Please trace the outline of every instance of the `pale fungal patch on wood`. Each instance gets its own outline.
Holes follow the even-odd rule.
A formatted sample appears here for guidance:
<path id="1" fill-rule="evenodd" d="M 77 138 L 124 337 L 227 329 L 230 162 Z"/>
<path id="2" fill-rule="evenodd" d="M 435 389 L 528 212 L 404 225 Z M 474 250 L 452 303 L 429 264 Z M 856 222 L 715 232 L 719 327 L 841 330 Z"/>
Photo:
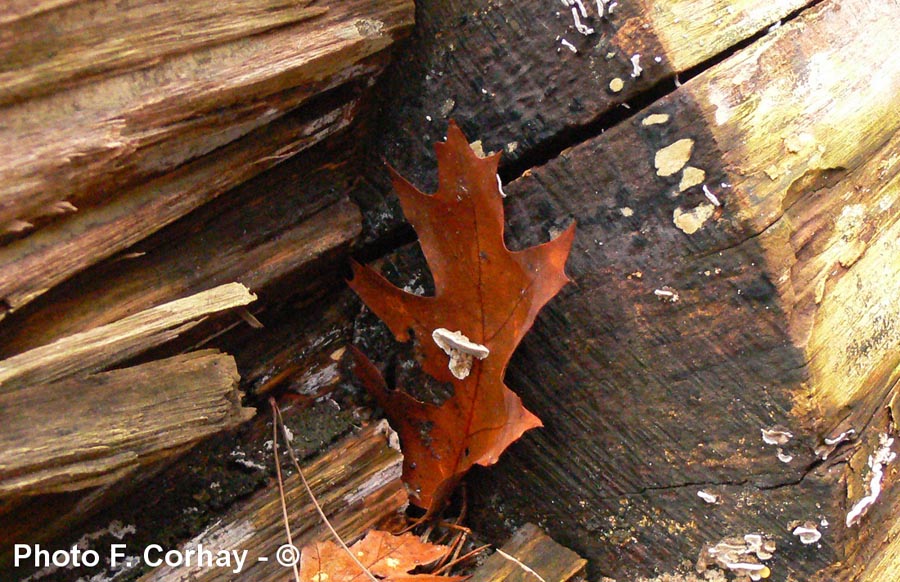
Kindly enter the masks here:
<path id="1" fill-rule="evenodd" d="M 620 213 L 625 217 L 629 217 L 633 216 L 634 212 L 630 207 L 623 207 L 619 209 Z"/>
<path id="2" fill-rule="evenodd" d="M 489 349 L 483 345 L 472 342 L 459 331 L 452 332 L 444 328 L 436 328 L 431 335 L 435 343 L 450 357 L 449 368 L 454 377 L 461 380 L 466 378 L 470 373 L 475 357 L 482 361 L 489 356 Z"/>
<path id="3" fill-rule="evenodd" d="M 869 456 L 868 463 L 871 473 L 870 479 L 867 488 L 869 492 L 853 506 L 846 516 L 846 526 L 850 527 L 857 524 L 875 502 L 881 493 L 885 467 L 896 459 L 896 454 L 891 450 L 894 440 L 886 434 L 881 434 L 879 440 L 879 447 L 874 454 Z"/>
<path id="4" fill-rule="evenodd" d="M 809 133 L 804 132 L 786 137 L 783 141 L 785 149 L 790 153 L 798 153 L 815 149 L 815 139 L 813 135 Z"/>
<path id="5" fill-rule="evenodd" d="M 760 429 L 764 443 L 771 445 L 784 446 L 795 436 L 789 430 L 776 426 L 776 427 Z"/>
<path id="6" fill-rule="evenodd" d="M 761 562 L 772 558 L 776 549 L 775 541 L 765 539 L 762 535 L 753 533 L 740 537 L 728 537 L 713 545 L 706 544 L 701 551 L 696 566 L 697 573 L 703 573 L 711 566 L 715 565 L 736 575 L 756 581 L 769 577 L 771 573 L 770 569 Z"/>
<path id="7" fill-rule="evenodd" d="M 817 523 L 807 521 L 801 525 L 797 525 L 792 531 L 792 534 L 798 537 L 803 545 L 808 545 L 816 543 L 820 540 L 822 536 L 821 532 L 817 528 Z"/>
<path id="8" fill-rule="evenodd" d="M 612 79 L 609 84 L 609 88 L 612 92 L 617 93 L 621 91 L 624 87 L 624 82 L 621 78 L 615 77 L 617 78 Z"/>
<path id="9" fill-rule="evenodd" d="M 686 164 L 690 158 L 694 144 L 694 140 L 687 138 L 683 138 L 657 151 L 655 155 L 654 165 L 657 171 L 657 175 L 664 177 L 673 175 L 682 169 Z"/>
<path id="10" fill-rule="evenodd" d="M 708 492 L 704 490 L 700 490 L 696 493 L 701 499 L 707 503 L 712 504 L 717 504 L 719 501 L 719 496 Z"/>
<path id="11" fill-rule="evenodd" d="M 3 225 L 0 231 L 10 233 L 20 233 L 33 228 L 33 224 L 29 222 L 21 220 L 15 219 L 8 222 Z"/>
<path id="12" fill-rule="evenodd" d="M 786 453 L 782 448 L 778 448 L 776 452 L 778 460 L 786 464 L 791 462 L 793 459 L 793 455 Z"/>
<path id="13" fill-rule="evenodd" d="M 633 69 L 631 75 L 632 78 L 638 78 L 642 73 L 643 69 L 640 65 L 641 54 L 634 54 L 630 59 Z"/>
<path id="14" fill-rule="evenodd" d="M 578 51 L 576 47 L 570 42 L 566 39 L 564 38 L 560 38 L 560 44 L 565 47 L 569 49 L 572 53 L 577 53 Z"/>
<path id="15" fill-rule="evenodd" d="M 644 126 L 649 126 L 667 123 L 670 118 L 669 114 L 651 114 L 644 118 L 640 123 Z"/>
<path id="16" fill-rule="evenodd" d="M 654 295 L 662 301 L 672 303 L 679 302 L 680 297 L 676 290 L 668 286 L 665 286 L 661 288 L 654 290 Z"/>
<path id="17" fill-rule="evenodd" d="M 587 18 L 588 14 L 582 0 L 561 0 L 563 5 L 571 8 L 575 28 L 580 33 L 586 36 L 590 35 L 594 33 L 594 29 L 584 24 L 581 20 L 581 18 Z"/>
<path id="18" fill-rule="evenodd" d="M 856 433 L 855 429 L 850 428 L 845 430 L 844 430 L 834 436 L 825 438 L 822 445 L 819 445 L 815 450 L 816 455 L 822 460 L 826 460 L 835 449 L 840 445 L 845 442 L 851 441 L 855 437 Z"/>
<path id="19" fill-rule="evenodd" d="M 716 124 L 720 126 L 726 123 L 730 120 L 734 113 L 733 106 L 730 95 L 725 92 L 720 90 L 716 87 L 710 87 L 707 97 L 708 102 L 716 108 L 714 115 Z"/>
<path id="20" fill-rule="evenodd" d="M 715 212 L 715 206 L 708 203 L 702 203 L 694 208 L 689 210 L 685 210 L 679 207 L 674 210 L 673 219 L 675 226 L 681 230 L 686 234 L 691 235 L 697 232 L 709 218 L 711 218 Z"/>
<path id="21" fill-rule="evenodd" d="M 692 187 L 701 184 L 705 179 L 705 170 L 691 166 L 686 166 L 683 171 L 681 180 L 679 184 L 679 192 L 683 192 Z"/>
<path id="22" fill-rule="evenodd" d="M 708 187 L 704 184 L 702 188 L 703 192 L 705 196 L 713 205 L 717 207 L 721 207 L 722 205 L 719 199 L 710 191 Z"/>

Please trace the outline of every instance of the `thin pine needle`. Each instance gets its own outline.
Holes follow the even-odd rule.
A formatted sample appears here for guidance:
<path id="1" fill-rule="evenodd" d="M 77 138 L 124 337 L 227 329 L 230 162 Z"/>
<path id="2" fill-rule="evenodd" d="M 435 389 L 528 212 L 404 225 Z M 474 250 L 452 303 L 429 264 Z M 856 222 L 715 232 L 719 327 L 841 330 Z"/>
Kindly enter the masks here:
<path id="1" fill-rule="evenodd" d="M 278 421 L 273 413 L 273 444 L 274 458 L 281 504 L 287 541 L 289 545 L 293 546 L 292 536 L 290 527 L 285 494 L 278 450 Z M 300 582 L 300 577 L 296 562 L 292 565 L 295 582 Z M 274 398 L 270 398 L 270 403 L 274 411 L 277 407 Z"/>
<path id="2" fill-rule="evenodd" d="M 274 402 L 274 399 L 270 398 L 273 408 L 273 412 L 281 426 L 285 436 L 286 442 L 286 449 L 294 467 L 298 474 L 317 511 L 323 522 L 329 530 L 334 538 L 343 549 L 361 569 L 372 582 L 380 582 L 356 556 L 348 547 L 331 524 L 315 496 L 301 468 L 290 443 L 290 439 L 283 421 L 280 411 Z"/>

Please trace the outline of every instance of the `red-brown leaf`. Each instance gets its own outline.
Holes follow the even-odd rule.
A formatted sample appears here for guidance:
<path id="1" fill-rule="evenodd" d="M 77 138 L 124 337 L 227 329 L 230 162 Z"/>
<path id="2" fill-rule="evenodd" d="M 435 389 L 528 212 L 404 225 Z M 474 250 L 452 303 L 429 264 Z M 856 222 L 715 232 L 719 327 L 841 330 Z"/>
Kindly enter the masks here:
<path id="1" fill-rule="evenodd" d="M 553 241 L 513 253 L 504 244 L 504 211 L 497 178 L 499 153 L 482 159 L 474 153 L 460 129 L 451 121 L 446 142 L 436 144 L 440 189 L 433 195 L 423 194 L 392 170 L 395 188 L 406 216 L 415 229 L 434 278 L 435 296 L 416 296 L 395 287 L 375 271 L 355 263 L 351 287 L 388 326 L 399 341 L 407 341 L 413 331 L 424 370 L 439 381 L 452 382 L 455 394 L 439 407 L 419 401 L 400 391 L 388 390 L 378 370 L 364 358 L 358 358 L 358 372 L 401 436 L 405 458 L 404 479 L 411 488 L 414 502 L 430 512 L 437 509 L 470 466 L 494 464 L 504 449 L 529 429 L 541 426 L 541 421 L 523 406 L 520 399 L 502 383 L 510 357 L 532 324 L 538 312 L 568 281 L 563 269 L 574 237 L 574 224 Z M 435 328 L 459 331 L 475 343 L 488 347 L 490 354 L 485 360 L 475 359 L 469 376 L 460 381 L 448 370 L 448 357 L 431 338 Z"/>
<path id="2" fill-rule="evenodd" d="M 384 531 L 370 530 L 365 537 L 351 546 L 350 550 L 373 575 L 388 582 L 459 582 L 466 577 L 435 576 L 430 574 L 409 574 L 416 567 L 433 563 L 445 555 L 448 547 L 424 542 L 411 533 L 396 536 Z M 367 582 L 369 578 L 343 548 L 332 542 L 323 542 L 302 548 L 299 579 L 303 582 Z"/>

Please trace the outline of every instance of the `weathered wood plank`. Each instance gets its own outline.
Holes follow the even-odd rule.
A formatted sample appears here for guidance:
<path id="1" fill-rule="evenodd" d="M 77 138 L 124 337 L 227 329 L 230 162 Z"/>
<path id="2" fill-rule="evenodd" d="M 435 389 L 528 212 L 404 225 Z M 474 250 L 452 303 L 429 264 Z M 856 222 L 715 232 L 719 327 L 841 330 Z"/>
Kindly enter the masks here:
<path id="1" fill-rule="evenodd" d="M 0 68 L 0 106 L 87 82 L 100 75 L 108 76 L 152 65 L 170 56 L 237 39 L 319 16 L 328 9 L 321 6 L 311 7 L 311 0 L 299 3 L 274 0 L 259 2 L 234 1 L 210 3 L 155 0 L 125 4 L 105 0 L 97 2 L 80 2 L 11 22 L 0 22 L 0 51 L 5 55 Z"/>
<path id="2" fill-rule="evenodd" d="M 402 454 L 390 447 L 386 432 L 390 430 L 383 421 L 365 428 L 360 434 L 344 440 L 304 468 L 304 472 L 317 499 L 336 530 L 346 540 L 351 541 L 391 514 L 400 510 L 407 503 L 407 495 L 399 478 L 402 470 Z M 241 579 L 255 582 L 284 580 L 286 569 L 275 560 L 275 551 L 286 542 L 280 496 L 277 486 L 272 485 L 246 502 L 234 508 L 215 526 L 187 543 L 185 548 L 202 544 L 209 548 L 248 550 L 247 566 L 241 573 Z M 285 480 L 285 496 L 294 545 L 299 548 L 314 542 L 329 539 L 330 534 L 318 516 L 310 499 L 298 476 L 294 475 Z M 224 570 L 217 568 L 176 567 L 160 566 L 141 578 L 142 582 L 188 579 L 200 581 L 221 579 Z M 260 556 L 269 558 L 265 561 L 258 561 Z"/>
<path id="3" fill-rule="evenodd" d="M 681 570 L 684 557 L 696 560 L 705 544 L 759 532 L 775 541 L 779 558 L 772 577 L 807 579 L 841 557 L 847 501 L 842 489 L 842 450 L 824 462 L 815 452 L 843 416 L 869 419 L 892 385 L 897 336 L 889 332 L 896 305 L 886 281 L 899 281 L 891 245 L 897 217 L 894 159 L 900 70 L 890 51 L 897 4 L 823 2 L 599 137 L 570 150 L 507 187 L 510 237 L 517 246 L 541 242 L 576 218 L 580 226 L 568 270 L 577 283 L 552 302 L 511 363 L 507 381 L 546 425 L 509 450 L 489 476 L 474 479 L 475 525 L 501 538 L 509 533 L 492 521 L 497 512 L 538 523 L 557 539 L 591 559 L 591 571 L 625 579 Z M 790 524 L 821 521 L 822 540 L 812 548 L 800 543 Z M 765 443 L 761 430 L 785 426 L 793 436 L 780 445 Z M 827 280 L 819 313 L 799 313 L 815 303 L 815 284 Z M 687 140 L 684 160 L 669 146 Z M 847 353 L 855 337 L 864 357 Z M 699 493 L 719 495 L 717 502 L 707 503 Z M 843 365 L 861 366 L 848 377 Z"/>
<path id="4" fill-rule="evenodd" d="M 4 267 L 0 272 L 0 317 L 25 305 L 52 287 L 91 265 L 128 247 L 228 190 L 288 157 L 345 128 L 357 103 L 352 100 L 337 104 L 336 109 L 305 111 L 289 115 L 171 173 L 121 193 L 117 198 L 101 206 L 82 210 L 27 237 L 0 248 L 0 262 Z"/>
<path id="5" fill-rule="evenodd" d="M 312 294 L 317 285 L 333 284 L 335 277 L 318 274 L 342 254 L 361 229 L 359 211 L 341 196 L 351 188 L 352 167 L 346 158 L 343 138 L 333 143 L 325 143 L 293 161 L 286 162 L 223 195 L 190 216 L 129 248 L 130 259 L 111 259 L 57 286 L 24 308 L 8 316 L 7 324 L 0 328 L 0 355 L 12 355 L 78 332 L 111 322 L 134 312 L 229 281 L 239 281 L 264 298 L 274 298 L 279 290 L 292 294 Z M 110 227 L 114 237 L 121 231 Z"/>
<path id="6" fill-rule="evenodd" d="M 674 76 L 693 69 L 811 3 L 807 0 L 780 0 L 776 2 L 741 2 L 644 0 L 640 2 L 621 2 L 603 18 L 598 18 L 596 1 L 583 1 L 588 17 L 581 20 L 595 31 L 587 36 L 576 31 L 571 10 L 560 2 L 454 1 L 419 1 L 417 28 L 408 48 L 390 69 L 382 94 L 383 103 L 371 150 L 373 167 L 385 159 L 427 192 L 435 188 L 432 143 L 442 136 L 448 119 L 453 117 L 473 140 L 481 140 L 485 151 L 504 151 L 500 174 L 507 180 L 630 114 L 623 104 L 641 105 L 658 86 L 669 90 Z M 377 197 L 390 191 L 389 181 L 374 179 L 371 215 L 376 234 L 389 231 L 403 221 L 392 198 L 378 206 Z M 633 56 L 639 55 L 640 76 L 634 77 Z M 621 81 L 622 88 L 615 92 L 609 87 L 615 78 Z M 561 43 L 563 39 L 571 43 L 579 52 L 575 53 Z"/>
<path id="7" fill-rule="evenodd" d="M 516 532 L 510 540 L 500 548 L 507 556 L 496 552 L 477 568 L 470 579 L 473 582 L 527 582 L 537 579 L 534 573 L 546 582 L 565 582 L 576 576 L 584 569 L 586 561 L 570 550 L 560 545 L 546 535 L 534 524 L 527 524 Z M 532 569 L 530 573 L 525 567 Z"/>
<path id="8" fill-rule="evenodd" d="M 238 283 L 229 283 L 197 294 L 160 305 L 102 326 L 68 336 L 48 344 L 0 361 L 0 393 L 12 393 L 32 385 L 51 382 L 71 375 L 96 371 L 176 337 L 194 325 L 197 319 L 235 307 L 249 304 L 257 298 L 247 288 Z"/>
<path id="9" fill-rule="evenodd" d="M 152 68 L 114 77 L 0 110 L 4 122 L 0 136 L 8 146 L 0 155 L 0 164 L 3 188 L 0 192 L 0 223 L 21 225 L 41 217 L 108 200 L 126 185 L 133 185 L 217 149 L 287 113 L 315 95 L 373 71 L 363 61 L 385 49 L 412 24 L 412 3 L 407 0 L 385 0 L 377 2 L 341 2 L 312 20 L 171 58 Z"/>
<path id="10" fill-rule="evenodd" d="M 253 416 L 255 409 L 240 407 L 241 393 L 237 390 L 239 375 L 233 358 L 214 350 L 204 350 L 123 369 L 39 384 L 13 392 L 0 393 L 0 422 L 4 428 L 0 436 L 0 496 L 19 496 L 73 491 L 110 484 L 144 465 L 151 464 L 220 431 L 231 429 Z"/>

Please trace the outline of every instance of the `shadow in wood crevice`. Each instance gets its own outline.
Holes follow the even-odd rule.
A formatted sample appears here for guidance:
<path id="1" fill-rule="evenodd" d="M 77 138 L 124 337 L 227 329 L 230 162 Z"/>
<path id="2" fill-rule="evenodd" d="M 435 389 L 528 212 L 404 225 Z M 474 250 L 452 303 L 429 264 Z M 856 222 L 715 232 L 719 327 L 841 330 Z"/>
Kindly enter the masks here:
<path id="1" fill-rule="evenodd" d="M 773 26 L 780 26 L 795 19 L 825 0 L 813 0 L 808 4 L 794 11 L 776 23 L 768 24 L 752 35 L 738 42 L 726 49 L 686 70 L 664 78 L 650 87 L 600 115 L 590 122 L 575 126 L 568 126 L 543 140 L 525 153 L 508 162 L 501 160 L 500 177 L 504 184 L 508 183 L 520 177 L 528 170 L 545 164 L 558 156 L 567 149 L 594 138 L 637 115 L 645 111 L 647 107 L 673 92 L 681 85 L 758 41 L 771 32 Z"/>

